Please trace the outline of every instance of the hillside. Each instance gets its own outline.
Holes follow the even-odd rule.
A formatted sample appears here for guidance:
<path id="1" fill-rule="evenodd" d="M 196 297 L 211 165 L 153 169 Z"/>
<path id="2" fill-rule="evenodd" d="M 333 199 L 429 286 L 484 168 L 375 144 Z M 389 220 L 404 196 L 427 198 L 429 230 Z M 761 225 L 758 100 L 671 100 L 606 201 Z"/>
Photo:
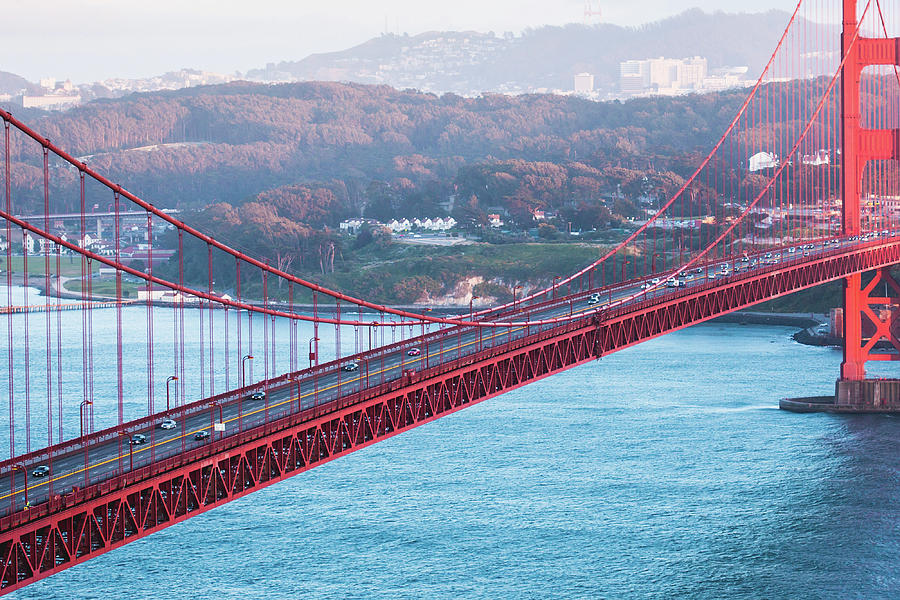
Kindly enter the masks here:
<path id="1" fill-rule="evenodd" d="M 252 79 L 270 79 L 276 74 L 302 80 L 328 80 L 390 85 L 400 89 L 411 88 L 442 93 L 518 92 L 542 89 L 571 90 L 574 74 L 585 71 L 594 74 L 597 88 L 606 93 L 616 88 L 620 61 L 663 56 L 672 57 L 704 56 L 708 59 L 710 69 L 728 66 L 748 66 L 753 74 L 762 70 L 789 16 L 781 11 L 752 14 L 707 13 L 694 9 L 673 17 L 637 28 L 627 28 L 609 24 L 589 26 L 575 24 L 559 27 L 543 27 L 526 31 L 521 35 L 468 32 L 429 32 L 414 36 L 385 35 L 344 51 L 313 55 L 302 60 L 277 63 L 274 68 L 253 70 L 245 75 Z M 809 25 L 809 31 L 815 31 L 817 26 Z"/>
<path id="2" fill-rule="evenodd" d="M 37 87 L 22 77 L 12 73 L 0 71 L 0 94 L 5 94 L 14 95 L 24 90 L 32 91 Z"/>
<path id="3" fill-rule="evenodd" d="M 237 83 L 131 96 L 122 99 L 97 101 L 64 113 L 46 114 L 32 122 L 42 133 L 139 194 L 165 207 L 194 208 L 220 201 L 237 202 L 275 188 L 296 184 L 330 184 L 337 182 L 346 209 L 322 220 L 333 227 L 346 211 L 358 214 L 371 204 L 369 186 L 380 181 L 415 205 L 413 189 L 441 202 L 460 173 L 478 163 L 512 161 L 583 164 L 575 169 L 597 180 L 598 192 L 613 191 L 645 171 L 687 173 L 693 164 L 686 158 L 711 146 L 743 99 L 739 92 L 691 97 L 642 99 L 624 103 L 594 103 L 570 97 L 538 95 L 516 97 L 492 96 L 470 99 L 452 95 L 438 96 L 355 84 L 318 83 L 271 85 Z"/>

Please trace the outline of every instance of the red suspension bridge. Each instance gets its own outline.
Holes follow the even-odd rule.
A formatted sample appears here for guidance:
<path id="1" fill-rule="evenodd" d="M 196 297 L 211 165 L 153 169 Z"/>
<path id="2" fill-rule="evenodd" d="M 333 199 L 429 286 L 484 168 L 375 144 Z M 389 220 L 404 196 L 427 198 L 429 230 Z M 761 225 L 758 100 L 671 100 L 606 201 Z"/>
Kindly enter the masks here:
<path id="1" fill-rule="evenodd" d="M 36 305 L 17 294 L 35 282 L 45 288 L 43 311 L 0 310 L 7 332 L 8 456 L 0 462 L 0 593 L 8 592 L 305 470 L 502 393 L 650 339 L 778 296 L 837 280 L 844 281 L 846 345 L 836 396 L 846 408 L 864 409 L 873 402 L 865 382 L 866 361 L 900 359 L 897 332 L 876 312 L 879 306 L 900 304 L 900 287 L 887 270 L 900 261 L 900 38 L 894 37 L 900 9 L 884 0 L 801 0 L 766 67 L 725 132 L 686 183 L 621 242 L 580 271 L 534 291 L 514 289 L 514 302 L 457 316 L 396 309 L 327 289 L 239 252 L 125 190 L 3 110 L 2 207 L 7 307 Z M 136 212 L 145 218 L 146 271 L 131 267 L 119 244 L 122 218 L 134 223 Z M 84 243 L 95 204 L 109 205 L 115 238 L 112 252 L 96 252 Z M 95 267 L 113 269 L 111 308 L 94 314 Z M 79 234 L 75 242 L 50 225 L 53 214 L 77 215 Z M 84 304 L 72 312 L 61 301 L 67 278 Z M 125 291 L 139 281 L 148 302 L 128 306 Z M 63 257 L 80 262 L 80 277 L 63 276 Z M 886 339 L 895 351 L 876 353 L 875 344 Z M 153 261 L 153 254 L 175 251 L 168 261 Z M 837 39 L 830 24 L 842 21 L 843 34 Z M 11 272 L 21 262 L 21 280 Z"/>

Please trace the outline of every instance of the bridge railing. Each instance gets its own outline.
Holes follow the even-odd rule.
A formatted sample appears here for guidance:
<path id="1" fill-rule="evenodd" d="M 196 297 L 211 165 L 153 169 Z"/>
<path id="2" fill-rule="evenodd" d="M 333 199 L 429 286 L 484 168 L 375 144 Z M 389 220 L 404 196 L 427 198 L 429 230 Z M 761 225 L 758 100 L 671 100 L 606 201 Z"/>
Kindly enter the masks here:
<path id="1" fill-rule="evenodd" d="M 475 327 L 455 326 L 397 342 L 365 352 L 333 360 L 313 368 L 293 372 L 223 393 L 179 407 L 86 435 L 0 463 L 0 475 L 10 472 L 17 463 L 51 462 L 58 457 L 84 450 L 84 441 L 91 447 L 117 439 L 127 446 L 129 435 L 154 426 L 163 418 L 183 419 L 212 410 L 211 406 L 235 401 L 257 390 L 272 390 L 304 383 L 308 385 L 319 377 L 336 372 L 340 373 L 340 366 L 350 361 L 363 361 L 376 362 L 391 355 L 413 347 L 426 346 L 426 353 L 433 349 L 430 344 L 440 344 L 442 340 L 475 332 Z M 806 263 L 803 253 L 789 254 L 783 251 L 781 262 L 730 275 L 685 288 L 658 288 L 650 293 L 638 294 L 628 302 L 616 307 L 589 312 L 586 317 L 596 311 L 603 321 L 656 306 L 662 301 L 671 301 L 736 282 L 783 270 L 785 264 Z M 566 297 L 548 300 L 522 309 L 525 315 L 559 306 L 574 307 L 575 303 L 598 290 L 586 290 Z M 423 373 L 446 369 L 449 362 L 467 360 L 474 354 L 484 351 L 493 351 L 494 346 L 478 345 L 460 352 L 449 361 L 442 358 L 419 370 Z M 823 258 L 854 252 L 859 249 L 882 245 L 885 241 L 880 238 L 855 244 L 851 249 L 841 247 L 816 252 L 816 256 Z M 383 385 L 392 385 L 403 378 L 403 373 L 399 372 L 393 378 L 372 382 L 367 379 L 366 386 L 360 381 L 360 390 L 349 394 L 379 393 Z M 550 330 L 559 331 L 558 325 L 525 326 L 524 338 Z M 332 401 L 330 397 L 316 396 L 313 414 L 321 414 Z M 180 447 L 167 451 L 160 451 L 155 458 L 181 452 Z M 629 288 L 629 285 L 616 284 L 612 290 Z M 714 261 L 703 266 L 707 269 L 722 261 Z M 120 452 L 119 461 L 127 456 L 127 452 Z M 242 426 L 228 437 L 244 431 Z"/>

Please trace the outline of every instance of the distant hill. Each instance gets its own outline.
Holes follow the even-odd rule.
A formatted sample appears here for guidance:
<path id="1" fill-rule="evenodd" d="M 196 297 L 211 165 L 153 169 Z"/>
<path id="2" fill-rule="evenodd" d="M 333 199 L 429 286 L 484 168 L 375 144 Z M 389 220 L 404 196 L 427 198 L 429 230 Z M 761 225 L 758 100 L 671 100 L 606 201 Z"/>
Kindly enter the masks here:
<path id="1" fill-rule="evenodd" d="M 23 90 L 33 90 L 36 86 L 24 78 L 12 73 L 0 71 L 0 94 L 15 94 L 19 93 Z"/>
<path id="2" fill-rule="evenodd" d="M 597 90 L 611 93 L 616 87 L 619 63 L 631 59 L 643 59 L 662 56 L 673 58 L 702 56 L 708 59 L 710 69 L 728 66 L 748 66 L 753 76 L 762 70 L 790 15 L 782 11 L 753 14 L 708 13 L 696 9 L 636 29 L 613 25 L 544 27 L 527 31 L 519 36 L 472 32 L 430 32 L 415 36 L 385 35 L 344 51 L 312 55 L 297 62 L 284 62 L 246 73 L 248 78 L 267 80 L 277 79 L 345 81 L 388 85 L 401 89 L 412 88 L 439 93 L 524 92 L 546 89 L 572 89 L 574 74 L 585 71 L 594 74 Z"/>

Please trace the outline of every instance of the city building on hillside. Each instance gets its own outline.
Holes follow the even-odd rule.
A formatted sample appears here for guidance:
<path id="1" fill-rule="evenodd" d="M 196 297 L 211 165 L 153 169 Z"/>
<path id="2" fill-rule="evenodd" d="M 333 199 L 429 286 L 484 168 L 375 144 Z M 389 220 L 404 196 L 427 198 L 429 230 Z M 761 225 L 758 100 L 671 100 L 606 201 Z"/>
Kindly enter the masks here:
<path id="1" fill-rule="evenodd" d="M 585 72 L 574 75 L 574 93 L 588 95 L 594 91 L 594 75 Z"/>
<path id="2" fill-rule="evenodd" d="M 741 85 L 743 76 L 748 72 L 746 67 L 728 67 L 716 70 L 715 74 L 710 75 L 707 58 L 697 57 L 674 59 L 662 57 L 642 60 L 630 60 L 620 63 L 619 85 L 621 94 L 625 96 L 658 95 L 678 95 L 694 92 L 717 91 Z"/>
<path id="3" fill-rule="evenodd" d="M 780 163 L 778 156 L 769 152 L 760 152 L 750 157 L 749 162 L 749 172 L 756 172 L 772 168 L 777 168 Z"/>
<path id="4" fill-rule="evenodd" d="M 343 220 L 339 225 L 340 231 L 350 235 L 357 235 L 363 226 L 380 227 L 384 225 L 378 221 L 373 219 L 357 218 Z"/>
<path id="5" fill-rule="evenodd" d="M 197 303 L 201 300 L 194 296 L 181 294 L 181 293 L 162 286 L 153 286 L 152 289 L 147 286 L 141 286 L 136 288 L 138 301 L 149 302 L 179 303 L 192 304 Z M 226 294 L 222 299 L 231 299 Z"/>
<path id="6" fill-rule="evenodd" d="M 828 150 L 820 149 L 816 153 L 802 156 L 802 164 L 810 166 L 822 166 L 831 164 L 830 152 Z"/>

